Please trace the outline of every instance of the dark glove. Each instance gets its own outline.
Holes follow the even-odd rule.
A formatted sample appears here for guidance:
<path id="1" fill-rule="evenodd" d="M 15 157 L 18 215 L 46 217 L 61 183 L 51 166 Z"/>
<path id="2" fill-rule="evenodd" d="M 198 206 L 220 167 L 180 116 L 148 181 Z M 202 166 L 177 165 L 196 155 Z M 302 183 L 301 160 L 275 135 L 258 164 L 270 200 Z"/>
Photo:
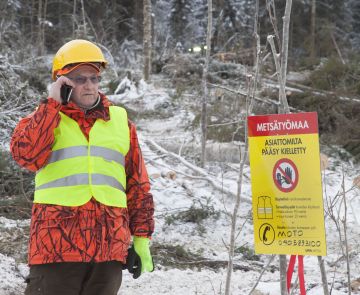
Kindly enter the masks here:
<path id="1" fill-rule="evenodd" d="M 134 245 L 132 245 L 132 247 L 128 249 L 128 254 L 127 258 L 126 263 L 123 267 L 123 269 L 128 269 L 129 273 L 133 274 L 133 278 L 136 279 L 141 275 L 141 260 L 139 256 L 135 251 Z"/>

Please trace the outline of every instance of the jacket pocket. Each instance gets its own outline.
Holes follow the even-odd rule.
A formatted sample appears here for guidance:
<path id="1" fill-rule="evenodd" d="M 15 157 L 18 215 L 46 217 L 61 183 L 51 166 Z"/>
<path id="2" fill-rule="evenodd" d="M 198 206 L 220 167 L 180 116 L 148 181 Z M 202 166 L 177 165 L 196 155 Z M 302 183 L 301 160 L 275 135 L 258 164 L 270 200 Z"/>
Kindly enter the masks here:
<path id="1" fill-rule="evenodd" d="M 111 241 L 110 242 L 112 253 L 116 249 L 122 252 L 126 252 L 128 247 L 130 243 L 131 237 L 129 226 L 129 217 L 127 209 L 125 208 L 107 207 L 106 205 L 105 210 L 106 225 L 106 230 L 108 233 L 108 237 Z"/>

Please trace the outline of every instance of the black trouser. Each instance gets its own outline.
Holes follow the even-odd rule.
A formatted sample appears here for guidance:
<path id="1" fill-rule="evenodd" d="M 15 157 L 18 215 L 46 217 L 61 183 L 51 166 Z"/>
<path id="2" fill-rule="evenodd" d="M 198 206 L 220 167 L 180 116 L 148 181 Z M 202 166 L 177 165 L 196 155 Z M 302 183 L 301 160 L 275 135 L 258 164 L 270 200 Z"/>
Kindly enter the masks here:
<path id="1" fill-rule="evenodd" d="M 117 261 L 108 261 L 110 262 L 94 263 L 71 262 L 36 265 L 30 266 L 30 273 L 27 279 L 27 286 L 25 291 L 25 295 L 116 295 L 120 287 L 122 279 L 122 264 Z"/>

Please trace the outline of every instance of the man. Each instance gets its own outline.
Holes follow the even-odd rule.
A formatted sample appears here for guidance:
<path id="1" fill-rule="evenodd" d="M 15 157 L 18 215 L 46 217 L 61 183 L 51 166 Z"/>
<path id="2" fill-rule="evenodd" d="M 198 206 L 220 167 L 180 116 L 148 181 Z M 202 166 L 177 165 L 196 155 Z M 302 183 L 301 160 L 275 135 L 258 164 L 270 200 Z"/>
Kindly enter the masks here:
<path id="1" fill-rule="evenodd" d="M 123 263 L 136 278 L 143 272 L 153 271 L 153 264 L 149 248 L 149 240 L 154 229 L 153 213 L 154 207 L 147 174 L 140 149 L 134 124 L 128 120 L 126 112 L 123 108 L 112 106 L 106 97 L 98 89 L 101 78 L 101 71 L 107 63 L 100 49 L 94 44 L 85 40 L 73 40 L 62 46 L 56 54 L 53 61 L 52 77 L 54 81 L 50 86 L 48 98 L 41 101 L 36 111 L 21 120 L 15 129 L 11 142 L 11 150 L 13 157 L 21 166 L 36 172 L 34 201 L 31 220 L 28 258 L 30 269 L 25 294 L 68 295 L 116 295 L 121 285 Z M 71 87 L 70 101 L 60 95 L 65 84 Z M 133 248 L 127 253 L 133 235 Z"/>

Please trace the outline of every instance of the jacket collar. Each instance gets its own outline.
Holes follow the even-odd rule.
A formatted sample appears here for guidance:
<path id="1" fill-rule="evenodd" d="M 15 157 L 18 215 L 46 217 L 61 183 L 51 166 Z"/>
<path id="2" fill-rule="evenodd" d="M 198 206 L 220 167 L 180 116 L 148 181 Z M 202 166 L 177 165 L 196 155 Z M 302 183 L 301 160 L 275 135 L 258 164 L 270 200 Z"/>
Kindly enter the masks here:
<path id="1" fill-rule="evenodd" d="M 99 92 L 100 101 L 94 107 L 90 109 L 85 111 L 80 108 L 73 102 L 68 102 L 70 103 L 61 107 L 61 112 L 62 112 L 71 118 L 75 120 L 82 118 L 102 119 L 107 122 L 110 118 L 109 111 L 109 107 L 111 104 L 110 102 L 105 95 Z"/>

